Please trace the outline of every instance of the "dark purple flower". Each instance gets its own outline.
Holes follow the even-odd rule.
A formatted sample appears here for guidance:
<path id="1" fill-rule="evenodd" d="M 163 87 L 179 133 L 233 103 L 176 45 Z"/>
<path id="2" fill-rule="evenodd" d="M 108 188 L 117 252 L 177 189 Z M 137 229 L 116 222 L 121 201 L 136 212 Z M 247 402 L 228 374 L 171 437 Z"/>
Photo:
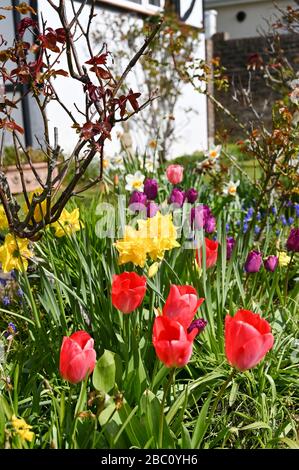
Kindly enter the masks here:
<path id="1" fill-rule="evenodd" d="M 226 240 L 226 259 L 229 260 L 230 260 L 236 242 L 234 238 L 232 237 L 228 237 Z"/>
<path id="2" fill-rule="evenodd" d="M 188 202 L 188 203 L 192 204 L 197 200 L 198 194 L 197 190 L 194 188 L 190 188 L 185 192 L 185 196 Z"/>
<path id="3" fill-rule="evenodd" d="M 252 250 L 254 251 L 249 252 L 245 264 L 245 271 L 248 273 L 257 273 L 260 269 L 262 262 L 262 254 L 256 250 Z"/>
<path id="4" fill-rule="evenodd" d="M 213 216 L 209 216 L 204 226 L 206 232 L 209 233 L 213 233 L 215 231 L 216 225 L 216 218 Z"/>
<path id="5" fill-rule="evenodd" d="M 154 217 L 159 210 L 159 206 L 153 201 L 148 201 L 147 206 L 147 217 L 152 218 L 150 217 Z"/>
<path id="6" fill-rule="evenodd" d="M 270 255 L 265 261 L 264 259 L 264 265 L 266 270 L 272 272 L 273 272 L 276 270 L 278 263 L 278 257 L 274 255 Z"/>
<path id="7" fill-rule="evenodd" d="M 135 191 L 130 195 L 129 205 L 134 204 L 138 204 L 145 205 L 147 201 L 147 197 L 143 192 Z"/>
<path id="8" fill-rule="evenodd" d="M 147 197 L 149 200 L 153 200 L 157 197 L 158 191 L 158 184 L 156 180 L 154 179 L 149 179 L 149 178 L 145 180 L 144 185 L 144 192 Z"/>
<path id="9" fill-rule="evenodd" d="M 196 329 L 198 330 L 197 335 L 202 332 L 205 328 L 208 322 L 205 319 L 201 318 L 193 321 L 190 325 L 187 330 L 187 331 L 189 335 L 192 331 L 192 330 Z"/>
<path id="10" fill-rule="evenodd" d="M 288 239 L 286 243 L 286 247 L 288 251 L 290 251 L 299 252 L 299 228 L 294 228 L 292 229 L 291 230 Z"/>
<path id="11" fill-rule="evenodd" d="M 185 199 L 185 195 L 184 191 L 183 191 L 178 188 L 174 188 L 171 193 L 169 200 L 169 203 L 177 205 L 178 207 L 182 207 Z"/>
<path id="12" fill-rule="evenodd" d="M 296 214 L 297 219 L 299 216 L 299 204 L 295 204 L 294 206 Z"/>

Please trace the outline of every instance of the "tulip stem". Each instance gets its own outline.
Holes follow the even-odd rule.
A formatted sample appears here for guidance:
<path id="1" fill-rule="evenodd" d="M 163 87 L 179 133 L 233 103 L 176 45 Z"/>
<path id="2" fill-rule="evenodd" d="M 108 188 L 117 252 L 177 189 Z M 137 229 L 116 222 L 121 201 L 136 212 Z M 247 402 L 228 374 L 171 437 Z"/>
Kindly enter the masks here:
<path id="1" fill-rule="evenodd" d="M 164 391 L 161 406 L 160 420 L 159 439 L 159 448 L 162 449 L 163 443 L 164 420 L 164 410 L 167 394 L 170 387 L 172 383 L 175 371 L 175 368 L 172 368 L 167 382 L 164 388 Z"/>
<path id="2" fill-rule="evenodd" d="M 210 424 L 212 419 L 214 415 L 220 400 L 222 397 L 228 385 L 234 377 L 236 375 L 237 371 L 238 370 L 234 369 L 233 370 L 229 376 L 222 385 L 219 391 L 213 404 L 212 411 L 211 409 L 210 417 L 208 422 L 207 429 Z"/>
<path id="3" fill-rule="evenodd" d="M 285 306 L 287 302 L 288 286 L 289 278 L 290 268 L 295 252 L 292 252 L 290 261 L 289 262 L 287 270 L 285 283 L 284 300 L 284 304 Z"/>

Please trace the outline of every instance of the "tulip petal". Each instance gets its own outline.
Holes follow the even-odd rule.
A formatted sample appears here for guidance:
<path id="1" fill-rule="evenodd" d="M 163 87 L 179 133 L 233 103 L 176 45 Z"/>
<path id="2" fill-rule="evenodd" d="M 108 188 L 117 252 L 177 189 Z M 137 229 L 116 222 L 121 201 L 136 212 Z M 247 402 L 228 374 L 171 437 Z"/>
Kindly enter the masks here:
<path id="1" fill-rule="evenodd" d="M 264 319 L 258 314 L 254 314 L 254 313 L 248 310 L 241 309 L 235 314 L 234 319 L 237 321 L 242 321 L 251 325 L 258 330 L 261 334 L 265 334 L 271 332 L 271 328 L 268 322 Z"/>
<path id="2" fill-rule="evenodd" d="M 237 366 L 239 370 L 246 370 L 255 367 L 264 357 L 267 353 L 272 347 L 274 342 L 273 334 L 269 333 L 252 339 L 242 346 L 237 354 L 238 356 L 238 364 Z"/>
<path id="3" fill-rule="evenodd" d="M 260 334 L 253 326 L 241 321 L 236 321 L 234 317 L 226 316 L 225 323 L 225 350 L 227 358 L 231 365 L 237 366 L 238 360 L 239 359 L 238 354 L 241 349 L 247 342 L 256 337 L 260 337 Z"/>

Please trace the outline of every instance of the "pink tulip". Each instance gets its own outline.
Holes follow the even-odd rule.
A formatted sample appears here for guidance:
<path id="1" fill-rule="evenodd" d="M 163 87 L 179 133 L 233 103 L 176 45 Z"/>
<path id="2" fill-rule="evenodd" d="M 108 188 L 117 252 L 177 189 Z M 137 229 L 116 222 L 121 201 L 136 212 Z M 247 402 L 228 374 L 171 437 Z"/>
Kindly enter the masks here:
<path id="1" fill-rule="evenodd" d="M 181 165 L 173 164 L 169 166 L 168 166 L 166 171 L 166 175 L 169 182 L 174 185 L 177 184 L 181 183 L 183 179 L 183 175 L 184 169 Z"/>

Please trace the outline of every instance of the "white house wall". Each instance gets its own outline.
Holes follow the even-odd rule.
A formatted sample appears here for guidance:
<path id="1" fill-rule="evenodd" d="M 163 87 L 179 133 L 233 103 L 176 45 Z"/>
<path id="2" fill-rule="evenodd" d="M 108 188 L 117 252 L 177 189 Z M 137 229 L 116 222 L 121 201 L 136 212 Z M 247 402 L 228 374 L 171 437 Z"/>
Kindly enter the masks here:
<path id="1" fill-rule="evenodd" d="M 267 30 L 267 22 L 264 20 L 268 20 L 273 23 L 278 14 L 277 10 L 274 5 L 274 2 L 257 0 L 253 1 L 229 1 L 224 0 L 220 1 L 214 0 L 206 0 L 205 5 L 205 9 L 214 9 L 218 12 L 217 19 L 217 32 L 227 32 L 232 39 L 236 38 L 251 37 L 257 36 L 261 30 Z M 289 5 L 296 5 L 290 0 L 277 0 L 275 3 L 280 7 L 284 9 Z M 238 12 L 246 12 L 246 18 L 243 22 L 239 22 L 236 17 Z"/>
<path id="2" fill-rule="evenodd" d="M 191 86 L 184 85 L 183 93 L 180 99 L 175 112 L 177 131 L 177 141 L 173 147 L 171 153 L 173 157 L 183 154 L 190 153 L 203 148 L 207 147 L 207 120 L 206 101 L 205 97 L 195 92 Z M 68 116 L 57 103 L 51 102 L 46 109 L 52 136 L 53 134 L 53 128 L 57 126 L 59 133 L 59 143 L 66 153 L 70 152 L 73 148 L 76 142 L 78 136 L 72 128 L 71 130 L 71 124 Z M 84 96 L 82 92 L 82 85 L 71 78 L 63 77 L 58 77 L 54 83 L 56 89 L 66 105 L 83 124 L 74 106 L 75 102 L 79 108 L 84 108 Z M 60 26 L 56 14 L 45 0 L 39 2 L 40 13 L 47 21 L 47 25 L 56 28 Z M 108 142 L 106 148 L 107 152 L 111 155 L 119 151 L 118 141 L 116 135 L 121 129 L 116 127 L 113 133 L 112 144 Z M 143 152 L 149 138 L 143 135 L 141 130 L 135 137 L 135 141 L 141 151 Z M 83 41 L 78 41 L 77 46 L 79 51 L 79 55 L 82 62 L 89 59 L 88 53 Z M 81 14 L 81 21 L 83 25 L 88 21 L 88 8 Z M 205 49 L 203 39 L 199 47 L 199 56 L 203 58 Z M 67 68 L 65 62 L 61 61 L 58 68 Z M 187 115 L 185 111 L 186 108 L 191 108 L 195 111 Z M 37 126 L 40 117 L 32 116 Z M 130 78 L 134 87 L 134 77 L 132 72 Z M 68 4 L 68 14 L 72 14 L 70 4 Z M 101 8 L 98 8 L 99 22 L 101 17 Z M 122 13 L 115 12 L 110 14 L 118 15 Z M 121 44 L 116 46 L 121 48 Z"/>

